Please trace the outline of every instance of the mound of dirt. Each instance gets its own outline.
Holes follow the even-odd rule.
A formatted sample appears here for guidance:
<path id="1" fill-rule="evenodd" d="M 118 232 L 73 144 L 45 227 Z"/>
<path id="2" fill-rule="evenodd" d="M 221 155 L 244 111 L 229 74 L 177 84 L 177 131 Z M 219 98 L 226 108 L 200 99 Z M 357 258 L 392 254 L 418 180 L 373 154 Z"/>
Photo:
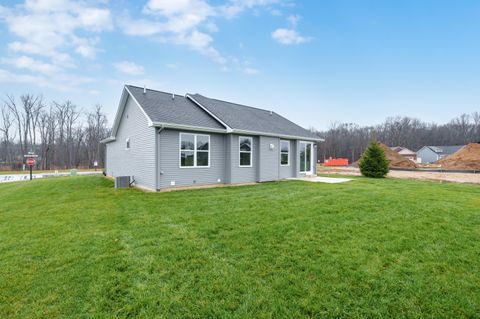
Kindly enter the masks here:
<path id="1" fill-rule="evenodd" d="M 413 169 L 417 168 L 417 165 L 412 161 L 404 157 L 393 150 L 389 148 L 389 147 L 382 143 L 379 143 L 381 147 L 384 151 L 386 156 L 390 163 L 389 167 L 392 168 L 406 168 Z M 358 167 L 358 163 L 359 161 L 356 162 L 352 165 Z"/>
<path id="2" fill-rule="evenodd" d="M 434 163 L 440 165 L 441 167 L 446 169 L 469 170 L 480 170 L 480 143 L 472 143 L 465 146 L 456 152 Z"/>

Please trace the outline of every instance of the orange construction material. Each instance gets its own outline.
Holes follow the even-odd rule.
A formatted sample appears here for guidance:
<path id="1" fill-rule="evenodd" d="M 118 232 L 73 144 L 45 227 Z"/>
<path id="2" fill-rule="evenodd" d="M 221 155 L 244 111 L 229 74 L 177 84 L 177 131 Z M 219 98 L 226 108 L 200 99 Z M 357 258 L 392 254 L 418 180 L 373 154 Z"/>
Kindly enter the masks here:
<path id="1" fill-rule="evenodd" d="M 335 159 L 329 159 L 324 161 L 324 166 L 348 166 L 349 164 L 349 160 L 345 158 L 339 158 Z"/>

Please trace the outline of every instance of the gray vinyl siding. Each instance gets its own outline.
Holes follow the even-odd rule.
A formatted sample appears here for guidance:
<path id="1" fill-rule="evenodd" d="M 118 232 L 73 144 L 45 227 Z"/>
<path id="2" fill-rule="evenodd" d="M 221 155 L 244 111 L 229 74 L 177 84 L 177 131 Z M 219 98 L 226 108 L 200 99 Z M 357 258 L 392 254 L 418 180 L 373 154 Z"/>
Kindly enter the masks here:
<path id="1" fill-rule="evenodd" d="M 290 145 L 289 158 L 289 165 L 287 166 L 281 166 L 280 151 L 281 151 L 279 146 L 279 178 L 282 179 L 288 178 L 292 178 L 296 176 L 295 172 L 296 162 L 296 158 L 295 154 L 296 150 L 295 145 L 295 140 L 289 140 Z"/>
<path id="2" fill-rule="evenodd" d="M 106 174 L 112 176 L 133 176 L 136 185 L 156 190 L 155 170 L 156 161 L 155 154 L 156 145 L 155 140 L 155 129 L 148 126 L 148 120 L 140 109 L 131 98 L 128 98 L 125 107 L 116 136 L 116 140 L 106 144 Z M 126 150 L 126 139 L 130 138 L 130 149 Z"/>
<path id="3" fill-rule="evenodd" d="M 438 155 L 429 148 L 427 147 L 425 147 L 418 151 L 417 154 L 418 157 L 421 158 L 422 163 L 432 163 L 438 160 Z"/>
<path id="4" fill-rule="evenodd" d="M 158 156 L 159 188 L 167 188 L 197 185 L 220 184 L 225 183 L 225 156 L 226 152 L 225 145 L 225 135 L 219 134 L 200 132 L 190 132 L 166 129 L 158 133 Z M 210 167 L 180 167 L 180 139 L 179 137 L 181 132 L 186 133 L 206 135 L 210 135 Z M 176 185 L 170 185 L 173 180 Z"/>
<path id="5" fill-rule="evenodd" d="M 259 182 L 279 180 L 280 156 L 280 147 L 279 143 L 280 139 L 275 137 L 271 137 L 259 136 L 259 146 L 258 150 L 259 156 Z M 273 149 L 270 148 L 271 143 L 273 145 Z"/>
<path id="6" fill-rule="evenodd" d="M 232 169 L 232 153 L 231 155 L 232 142 L 233 138 L 232 135 L 225 135 L 224 139 L 225 143 L 225 183 L 227 184 L 231 184 L 232 182 L 232 173 L 231 175 Z"/>
<path id="7" fill-rule="evenodd" d="M 239 136 L 249 136 L 247 135 L 237 135 L 231 134 L 230 137 L 230 155 L 229 155 L 231 159 L 230 164 L 230 181 L 232 184 L 239 183 L 249 183 L 258 181 L 258 161 L 259 139 L 257 136 L 253 136 L 252 161 L 252 167 L 239 167 Z"/>

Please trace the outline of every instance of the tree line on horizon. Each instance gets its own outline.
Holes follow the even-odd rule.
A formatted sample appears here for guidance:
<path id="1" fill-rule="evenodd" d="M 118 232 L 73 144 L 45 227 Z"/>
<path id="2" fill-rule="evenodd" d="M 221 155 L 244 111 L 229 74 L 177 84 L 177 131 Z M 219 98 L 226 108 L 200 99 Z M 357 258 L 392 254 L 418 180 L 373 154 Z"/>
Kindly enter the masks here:
<path id="1" fill-rule="evenodd" d="M 105 150 L 100 141 L 109 135 L 109 131 L 107 119 L 101 105 L 96 105 L 88 111 L 67 100 L 63 102 L 52 101 L 47 103 L 42 95 L 22 94 L 18 98 L 13 95 L 7 94 L 0 101 L 0 170 L 21 169 L 25 163 L 24 155 L 30 153 L 38 154 L 36 168 L 45 170 L 52 169 L 91 168 L 96 161 L 99 167 L 103 167 Z"/>
<path id="2" fill-rule="evenodd" d="M 366 149 L 371 141 L 375 140 L 389 146 L 401 146 L 416 151 L 427 145 L 443 146 L 450 145 L 464 145 L 470 143 L 480 142 L 480 112 L 474 112 L 470 114 L 463 114 L 453 119 L 445 124 L 439 124 L 426 122 L 419 119 L 408 117 L 389 117 L 383 123 L 373 126 L 363 126 L 353 123 L 348 123 L 336 122 L 332 123 L 328 129 L 323 131 L 315 131 L 318 136 L 325 139 L 325 142 L 320 143 L 317 149 L 318 155 L 318 159 L 322 162 L 330 157 L 335 158 L 348 158 L 351 163 L 357 161 Z"/>
<path id="3" fill-rule="evenodd" d="M 42 95 L 23 94 L 18 97 L 6 94 L 0 103 L 0 169 L 21 169 L 24 164 L 24 155 L 30 152 L 39 155 L 37 169 L 52 169 L 91 168 L 96 161 L 99 167 L 104 167 L 105 147 L 99 142 L 108 136 L 110 132 L 106 116 L 101 105 L 96 105 L 88 111 L 67 100 L 63 102 L 52 101 L 48 104 Z M 318 159 L 323 162 L 327 158 L 348 158 L 350 162 L 357 161 L 373 139 L 389 146 L 403 146 L 415 151 L 426 145 L 462 145 L 480 141 L 480 111 L 469 114 L 463 114 L 444 124 L 431 123 L 409 117 L 389 117 L 383 123 L 373 126 L 363 126 L 353 123 L 333 122 L 327 130 L 315 131 L 318 136 L 326 140 L 317 147 Z"/>

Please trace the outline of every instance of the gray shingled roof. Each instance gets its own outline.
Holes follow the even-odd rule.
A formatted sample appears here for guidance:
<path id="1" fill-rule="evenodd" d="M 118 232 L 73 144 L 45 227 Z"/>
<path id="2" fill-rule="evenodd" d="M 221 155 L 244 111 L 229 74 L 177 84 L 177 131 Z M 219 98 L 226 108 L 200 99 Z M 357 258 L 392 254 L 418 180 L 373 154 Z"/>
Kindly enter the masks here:
<path id="1" fill-rule="evenodd" d="M 309 138 L 319 138 L 315 134 L 303 128 L 274 112 L 215 99 L 205 97 L 199 94 L 192 94 L 191 97 L 200 104 L 234 130 L 243 130 L 248 131 L 282 135 L 295 136 Z"/>
<path id="2" fill-rule="evenodd" d="M 153 90 L 147 89 L 145 95 L 142 88 L 130 85 L 126 85 L 128 89 L 144 110 L 153 122 L 158 122 L 201 127 L 217 129 L 224 129 L 226 128 L 206 112 L 200 108 L 193 102 L 181 95 L 175 95 L 175 99 L 172 99 L 172 94 Z"/>
<path id="3" fill-rule="evenodd" d="M 253 133 L 264 133 L 282 136 L 291 136 L 318 139 L 315 134 L 297 125 L 274 112 L 215 99 L 208 98 L 199 94 L 189 95 L 189 97 L 193 99 L 203 107 L 201 107 L 187 97 L 180 95 L 176 95 L 172 99 L 172 94 L 155 90 L 147 89 L 145 94 L 143 88 L 127 85 L 126 87 L 153 122 L 186 126 L 200 127 L 210 129 L 227 129 L 222 123 L 228 125 L 230 129 L 236 130 L 247 131 Z M 215 117 L 221 121 L 220 123 Z M 210 115 L 209 112 L 215 116 Z"/>
<path id="4" fill-rule="evenodd" d="M 464 145 L 458 145 L 454 146 L 426 146 L 429 148 L 434 152 L 438 154 L 439 155 L 449 155 L 454 153 L 461 149 Z"/>

